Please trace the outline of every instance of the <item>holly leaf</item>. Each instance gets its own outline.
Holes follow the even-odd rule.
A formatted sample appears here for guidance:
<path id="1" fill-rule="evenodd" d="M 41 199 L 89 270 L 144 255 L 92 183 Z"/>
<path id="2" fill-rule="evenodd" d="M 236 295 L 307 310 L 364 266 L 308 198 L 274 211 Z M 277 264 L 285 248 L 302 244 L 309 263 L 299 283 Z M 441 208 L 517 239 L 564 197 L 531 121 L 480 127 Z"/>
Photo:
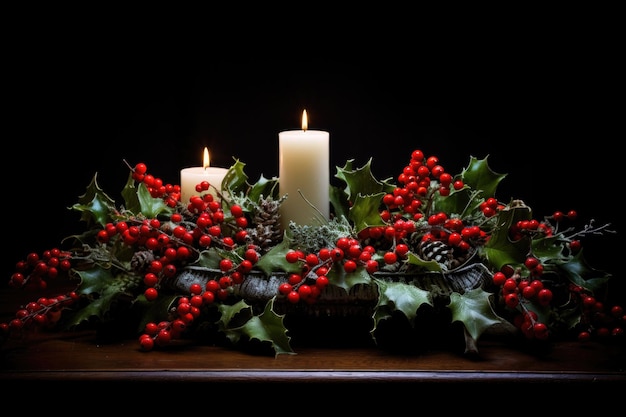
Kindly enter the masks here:
<path id="1" fill-rule="evenodd" d="M 221 314 L 218 324 L 219 324 L 221 329 L 225 331 L 230 328 L 240 327 L 243 323 L 251 318 L 254 314 L 251 306 L 244 301 L 246 300 L 241 300 L 232 305 L 220 304 L 218 309 Z M 238 316 L 240 320 L 235 320 Z"/>
<path id="2" fill-rule="evenodd" d="M 494 197 L 498 185 L 507 175 L 494 172 L 488 165 L 488 156 L 481 160 L 471 156 L 469 164 L 462 172 L 461 175 L 464 184 L 475 190 L 482 190 L 482 198 L 486 199 L 490 197 Z"/>
<path id="3" fill-rule="evenodd" d="M 100 187 L 97 182 L 97 174 L 95 174 L 83 195 L 79 197 L 79 201 L 70 208 L 81 213 L 80 221 L 84 221 L 91 227 L 94 222 L 103 227 L 111 220 L 110 213 L 116 211 L 115 205 L 115 201 L 106 194 Z"/>
<path id="4" fill-rule="evenodd" d="M 241 192 L 246 194 L 247 190 L 247 184 L 248 176 L 244 173 L 244 168 L 246 164 L 241 162 L 237 159 L 235 159 L 235 162 L 228 170 L 222 181 L 221 188 L 222 190 L 226 190 L 232 195 Z"/>
<path id="5" fill-rule="evenodd" d="M 330 202 L 332 206 L 336 217 L 341 218 L 348 218 L 349 214 L 350 205 L 348 201 L 348 197 L 342 188 L 330 184 L 330 189 L 329 194 Z"/>
<path id="6" fill-rule="evenodd" d="M 390 312 L 397 310 L 402 311 L 413 325 L 417 313 L 417 309 L 424 303 L 432 305 L 429 291 L 423 290 L 414 285 L 398 282 L 390 282 L 376 279 L 375 281 L 378 286 L 379 296 L 374 315 L 376 324 L 382 319 L 388 317 Z"/>
<path id="7" fill-rule="evenodd" d="M 563 243 L 561 234 L 548 236 L 531 240 L 532 254 L 539 259 L 543 263 L 560 259 L 564 259 L 568 258 L 564 254 L 565 245 Z"/>
<path id="8" fill-rule="evenodd" d="M 428 271 L 441 272 L 443 271 L 442 264 L 434 260 L 426 261 L 424 260 L 416 254 L 412 252 L 408 252 L 406 261 L 408 265 L 409 264 L 418 266 Z"/>
<path id="9" fill-rule="evenodd" d="M 336 202 L 332 205 L 336 208 L 336 212 L 345 215 L 345 211 L 348 210 L 348 218 L 353 222 L 356 230 L 359 231 L 372 226 L 384 225 L 379 211 L 383 196 L 387 193 L 392 192 L 395 186 L 388 181 L 378 181 L 373 175 L 371 171 L 371 165 L 372 159 L 370 158 L 366 164 L 359 168 L 353 170 L 352 166 L 353 160 L 348 160 L 342 169 L 338 167 L 335 177 L 343 181 L 346 185 L 343 191 L 331 189 L 331 197 L 338 201 L 344 200 L 346 203 L 343 204 Z"/>
<path id="10" fill-rule="evenodd" d="M 354 169 L 351 168 L 353 160 L 347 161 L 343 168 L 337 168 L 336 178 L 343 180 L 346 184 L 344 191 L 348 196 L 348 200 L 353 202 L 359 194 L 375 194 L 384 191 L 384 184 L 375 179 L 371 172 L 371 163 L 372 159 L 370 158 L 366 164 L 360 168 Z"/>
<path id="11" fill-rule="evenodd" d="M 99 267 L 96 267 L 89 270 L 81 271 L 77 271 L 81 279 L 81 284 L 76 291 L 79 295 L 83 295 L 90 299 L 90 303 L 83 308 L 79 309 L 71 317 L 68 326 L 72 327 L 95 318 L 101 321 L 105 321 L 108 317 L 108 314 L 116 302 L 121 301 L 130 302 L 134 297 L 132 290 L 136 288 L 141 284 L 142 280 L 136 276 L 128 274 L 123 274 L 113 275 L 111 270 Z"/>
<path id="12" fill-rule="evenodd" d="M 532 215 L 530 208 L 526 206 L 520 206 L 518 207 L 508 207 L 501 211 L 497 217 L 497 223 L 488 242 L 480 250 L 490 264 L 497 270 L 506 264 L 514 265 L 523 263 L 531 248 L 531 239 L 527 237 L 514 241 L 509 238 L 509 230 L 511 226 L 521 220 L 529 220 Z"/>
<path id="13" fill-rule="evenodd" d="M 275 296 L 267 302 L 263 312 L 259 315 L 252 314 L 252 308 L 246 303 L 243 300 L 231 306 L 220 305 L 219 309 L 222 315 L 219 320 L 220 328 L 231 342 L 235 344 L 239 342 L 244 337 L 270 343 L 276 355 L 286 353 L 293 354 L 294 352 L 290 345 L 290 338 L 287 334 L 287 330 L 283 323 L 284 315 L 275 314 L 274 307 Z M 239 325 L 236 318 L 242 314 L 248 319 Z"/>
<path id="14" fill-rule="evenodd" d="M 490 299 L 491 294 L 485 291 L 481 288 L 477 288 L 466 292 L 462 295 L 456 292 L 451 293 L 449 307 L 452 313 L 452 321 L 458 321 L 462 323 L 473 339 L 477 341 L 482 334 L 490 327 L 504 321 L 494 311 Z"/>
<path id="15" fill-rule="evenodd" d="M 466 185 L 460 190 L 451 190 L 450 195 L 446 196 L 442 196 L 437 191 L 433 196 L 433 205 L 432 212 L 445 212 L 451 215 L 457 214 L 463 218 L 465 212 L 470 212 L 476 209 L 484 199 L 480 198 L 480 194 L 473 191 Z"/>
<path id="16" fill-rule="evenodd" d="M 139 206 L 137 211 L 129 210 L 135 213 L 140 213 L 147 218 L 155 218 L 163 213 L 171 214 L 173 209 L 166 205 L 164 200 L 161 198 L 154 198 L 144 183 L 140 183 L 136 190 L 136 195 Z"/>
<path id="17" fill-rule="evenodd" d="M 565 275 L 569 281 L 586 289 L 595 294 L 601 289 L 605 288 L 612 275 L 604 271 L 595 269 L 590 266 L 589 265 L 583 255 L 583 250 L 581 250 L 569 261 L 561 263 L 557 263 L 558 268 L 558 272 Z"/>
<path id="18" fill-rule="evenodd" d="M 354 286 L 358 284 L 371 284 L 371 277 L 364 267 L 359 267 L 353 272 L 347 273 L 342 266 L 331 267 L 327 274 L 330 284 L 334 285 L 348 291 Z"/>
<path id="19" fill-rule="evenodd" d="M 139 201 L 139 197 L 137 195 L 137 188 L 131 172 L 128 176 L 126 183 L 123 188 L 121 194 L 124 199 L 126 208 L 133 213 L 137 213 L 141 212 L 141 205 Z"/>
<path id="20" fill-rule="evenodd" d="M 256 262 L 255 267 L 259 269 L 269 276 L 278 271 L 290 272 L 297 273 L 301 272 L 301 266 L 297 263 L 289 263 L 286 259 L 286 253 L 291 249 L 289 245 L 289 239 L 284 238 L 282 242 L 273 247 Z"/>
<path id="21" fill-rule="evenodd" d="M 210 248 L 202 251 L 199 255 L 198 259 L 194 263 L 194 265 L 199 266 L 204 268 L 213 269 L 219 270 L 219 264 L 221 260 L 220 254 L 215 247 Z"/>
<path id="22" fill-rule="evenodd" d="M 247 191 L 247 196 L 251 201 L 258 202 L 262 197 L 266 198 L 271 197 L 274 199 L 278 197 L 278 182 L 277 178 L 268 179 L 263 176 L 261 176 L 257 182 L 253 184 L 251 188 Z"/>
<path id="23" fill-rule="evenodd" d="M 349 211 L 349 218 L 353 221 L 355 230 L 358 232 L 373 226 L 383 226 L 385 224 L 381 217 L 379 209 L 384 192 L 378 194 L 368 195 L 358 194 L 355 198 L 353 206 Z"/>

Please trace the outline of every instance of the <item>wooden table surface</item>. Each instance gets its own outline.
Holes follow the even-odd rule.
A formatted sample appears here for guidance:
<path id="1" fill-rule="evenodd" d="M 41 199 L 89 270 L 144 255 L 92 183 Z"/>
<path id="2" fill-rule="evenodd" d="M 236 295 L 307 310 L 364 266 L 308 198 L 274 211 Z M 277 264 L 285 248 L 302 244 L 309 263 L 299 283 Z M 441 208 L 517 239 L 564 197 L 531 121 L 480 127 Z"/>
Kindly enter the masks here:
<path id="1" fill-rule="evenodd" d="M 626 343 L 596 343 L 562 342 L 554 343 L 549 351 L 541 355 L 521 349 L 497 337 L 484 337 L 478 342 L 479 352 L 478 357 L 468 357 L 459 352 L 435 349 L 409 355 L 391 352 L 378 347 L 358 344 L 349 347 L 295 346 L 296 354 L 281 354 L 274 356 L 257 355 L 239 350 L 184 341 L 171 347 L 147 352 L 140 351 L 137 339 L 100 343 L 94 331 L 61 333 L 41 331 L 37 333 L 28 333 L 20 339 L 11 338 L 0 345 L 0 381 L 21 381 L 74 382 L 95 381 L 187 382 L 244 383 L 339 383 L 343 382 L 452 384 L 465 382 L 496 384 L 557 382 L 601 385 L 626 382 Z M 5 317 L 14 310 L 10 304 L 19 301 L 0 292 L 0 305 Z"/>
<path id="2" fill-rule="evenodd" d="M 494 383 L 532 382 L 600 383 L 626 382 L 626 350 L 623 346 L 594 343 L 563 342 L 555 344 L 548 353 L 539 355 L 519 350 L 495 340 L 481 341 L 479 357 L 470 358 L 456 352 L 435 350 L 413 355 L 397 354 L 374 347 L 329 348 L 319 347 L 299 347 L 296 354 L 281 354 L 274 356 L 257 355 L 233 349 L 189 343 L 165 349 L 148 352 L 140 351 L 136 340 L 102 344 L 97 342 L 93 332 L 31 335 L 27 340 L 9 341 L 2 346 L 0 380 L 20 380 L 133 381 L 282 382 L 427 382 L 432 383 L 479 382 Z"/>

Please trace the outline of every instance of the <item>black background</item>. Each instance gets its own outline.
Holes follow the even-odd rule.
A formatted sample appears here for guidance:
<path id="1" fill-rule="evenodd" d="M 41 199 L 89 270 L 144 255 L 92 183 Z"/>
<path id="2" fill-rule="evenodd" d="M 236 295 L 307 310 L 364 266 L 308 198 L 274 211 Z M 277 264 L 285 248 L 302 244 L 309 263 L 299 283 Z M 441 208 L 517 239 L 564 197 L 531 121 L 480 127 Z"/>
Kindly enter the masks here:
<path id="1" fill-rule="evenodd" d="M 574 31 L 533 38 L 519 36 L 503 39 L 496 32 L 489 40 L 469 41 L 460 35 L 453 44 L 425 50 L 417 44 L 394 45 L 398 52 L 356 54 L 335 59 L 294 47 L 274 57 L 226 59 L 208 46 L 189 50 L 141 40 L 68 42 L 75 34 L 38 36 L 36 43 L 11 45 L 4 59 L 4 145 L 2 171 L 4 240 L 1 269 L 7 281 L 15 263 L 31 251 L 41 251 L 59 245 L 62 238 L 83 230 L 78 214 L 69 210 L 97 172 L 98 182 L 116 202 L 129 172 L 124 162 L 145 162 L 150 172 L 167 183 L 179 183 L 179 169 L 200 164 L 203 146 L 211 149 L 212 165 L 229 166 L 235 157 L 244 162 L 250 179 L 278 176 L 278 132 L 299 128 L 303 108 L 309 113 L 309 128 L 330 131 L 331 175 L 350 158 L 359 166 L 372 159 L 372 171 L 379 179 L 398 176 L 414 148 L 436 156 L 447 170 L 456 175 L 468 164 L 470 157 L 487 158 L 494 171 L 507 174 L 496 195 L 502 202 L 519 197 L 532 207 L 536 218 L 573 208 L 580 213 L 580 225 L 594 218 L 598 224 L 610 223 L 622 235 L 622 157 L 617 145 L 623 138 L 623 68 L 611 27 Z M 620 274 L 620 234 L 584 240 L 587 255 L 594 266 Z"/>

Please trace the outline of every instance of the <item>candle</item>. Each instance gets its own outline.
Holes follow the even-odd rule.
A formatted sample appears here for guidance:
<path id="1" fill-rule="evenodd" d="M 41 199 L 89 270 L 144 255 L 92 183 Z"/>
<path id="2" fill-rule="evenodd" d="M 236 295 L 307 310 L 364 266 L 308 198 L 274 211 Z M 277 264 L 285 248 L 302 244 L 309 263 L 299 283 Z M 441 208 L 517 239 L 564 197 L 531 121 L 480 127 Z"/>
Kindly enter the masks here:
<path id="1" fill-rule="evenodd" d="M 221 186 L 224 178 L 228 170 L 224 168 L 216 167 L 210 167 L 210 161 L 208 149 L 205 146 L 204 150 L 203 163 L 203 167 L 195 167 L 185 168 L 181 170 L 181 202 L 188 203 L 190 198 L 194 195 L 198 195 L 202 194 L 196 191 L 196 186 L 203 181 L 208 181 L 211 186 L 208 191 L 215 199 L 217 196 L 217 192 L 221 190 Z"/>
<path id="2" fill-rule="evenodd" d="M 281 196 L 287 195 L 286 199 L 281 203 L 280 211 L 283 230 L 287 229 L 291 220 L 300 225 L 314 225 L 324 223 L 329 217 L 330 202 L 329 195 L 329 133 L 325 131 L 308 130 L 308 117 L 305 109 L 302 116 L 302 130 L 284 131 L 279 133 L 279 192 Z"/>

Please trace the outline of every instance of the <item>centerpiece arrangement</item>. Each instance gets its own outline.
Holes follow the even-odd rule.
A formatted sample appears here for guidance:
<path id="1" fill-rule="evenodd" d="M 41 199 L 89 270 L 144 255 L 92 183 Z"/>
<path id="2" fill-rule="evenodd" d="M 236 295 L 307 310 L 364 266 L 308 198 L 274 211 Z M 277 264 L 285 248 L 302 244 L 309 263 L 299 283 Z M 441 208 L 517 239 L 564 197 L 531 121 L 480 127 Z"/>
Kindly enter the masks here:
<path id="1" fill-rule="evenodd" d="M 124 201 L 120 206 L 100 188 L 95 175 L 78 202 L 72 206 L 86 226 L 84 233 L 69 236 L 57 247 L 41 253 L 31 253 L 18 263 L 9 283 L 13 291 L 45 291 L 50 283 L 64 278 L 70 286 L 69 290 L 34 299 L 21 307 L 9 321 L 0 324 L 1 340 L 19 337 L 24 331 L 63 331 L 87 328 L 137 338 L 138 348 L 149 351 L 192 342 L 258 349 L 275 355 L 297 353 L 293 346 L 315 332 L 322 335 L 335 325 L 340 329 L 332 335 L 355 332 L 380 347 L 415 349 L 462 340 L 463 353 L 478 353 L 477 340 L 495 330 L 521 341 L 545 343 L 563 338 L 623 340 L 625 317 L 622 306 L 603 301 L 612 274 L 590 267 L 583 257 L 583 237 L 613 232 L 608 225 L 597 226 L 592 221 L 578 228 L 576 211 L 555 212 L 539 219 L 522 200 L 499 201 L 496 197 L 497 186 L 507 175 L 493 172 L 486 159 L 471 157 L 467 166 L 455 176 L 448 172 L 436 157 L 415 149 L 399 169 L 397 178 L 379 180 L 372 174 L 371 161 L 356 168 L 352 159 L 336 169 L 334 177 L 342 186 L 330 186 L 330 217 L 318 216 L 316 223 L 304 225 L 281 218 L 281 206 L 290 199 L 303 197 L 279 193 L 280 178 L 261 178 L 251 183 L 243 163 L 236 158 L 219 185 L 199 181 L 192 196 L 181 201 L 181 186 L 166 184 L 143 163 L 127 164 L 130 173 L 121 193 Z"/>

